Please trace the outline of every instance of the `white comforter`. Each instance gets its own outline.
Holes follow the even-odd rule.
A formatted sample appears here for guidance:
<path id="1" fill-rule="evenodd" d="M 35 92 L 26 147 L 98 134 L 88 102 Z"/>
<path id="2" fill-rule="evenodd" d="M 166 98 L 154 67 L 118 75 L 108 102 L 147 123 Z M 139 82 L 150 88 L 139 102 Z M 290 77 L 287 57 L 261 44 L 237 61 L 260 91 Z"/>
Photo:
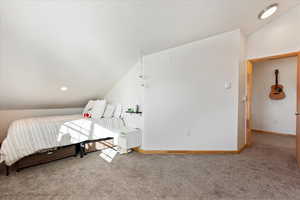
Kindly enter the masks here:
<path id="1" fill-rule="evenodd" d="M 9 166 L 16 162 L 22 158 L 42 150 L 78 143 L 83 141 L 117 136 L 119 131 L 120 130 L 125 128 L 123 120 L 118 118 L 104 118 L 96 120 L 84 118 L 80 115 L 69 115 L 67 116 L 44 117 L 38 118 L 33 118 L 14 121 L 9 127 L 6 139 L 3 141 L 0 152 L 0 163 L 3 162 Z"/>

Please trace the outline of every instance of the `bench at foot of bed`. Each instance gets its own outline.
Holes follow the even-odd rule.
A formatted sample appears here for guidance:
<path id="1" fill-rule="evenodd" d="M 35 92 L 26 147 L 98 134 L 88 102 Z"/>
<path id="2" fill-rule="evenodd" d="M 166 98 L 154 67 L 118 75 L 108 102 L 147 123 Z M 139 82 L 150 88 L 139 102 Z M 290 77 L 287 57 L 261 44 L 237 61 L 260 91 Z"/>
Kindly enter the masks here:
<path id="1" fill-rule="evenodd" d="M 76 156 L 77 154 L 76 149 L 76 145 L 68 145 L 70 146 L 61 147 L 57 149 L 52 151 L 48 151 L 43 153 L 37 153 L 23 158 L 16 163 L 15 162 L 16 171 L 18 172 L 23 169 L 30 167 L 35 166 L 57 160 L 63 159 L 69 157 Z M 8 166 L 8 170 L 9 172 L 9 168 Z"/>
<path id="2" fill-rule="evenodd" d="M 111 143 L 113 143 L 113 138 L 111 137 L 107 138 L 105 138 L 94 140 L 90 140 L 82 142 L 79 145 L 79 153 L 81 158 L 88 153 L 97 151 L 102 150 L 105 148 L 110 147 L 108 148 L 112 148 L 115 146 Z M 112 142 L 109 142 L 110 141 Z"/>
<path id="3" fill-rule="evenodd" d="M 9 176 L 10 168 L 10 167 L 6 165 L 6 176 Z"/>
<path id="4" fill-rule="evenodd" d="M 79 152 L 81 158 L 88 153 L 97 151 L 103 149 L 104 146 L 113 148 L 110 143 L 104 143 L 104 141 L 113 139 L 111 138 L 101 138 L 103 139 L 86 141 L 78 144 L 70 145 L 58 148 L 58 149 L 45 152 L 41 153 L 37 153 L 23 158 L 14 164 L 14 167 L 16 170 L 18 172 L 23 169 L 30 167 L 35 166 L 42 164 L 48 163 L 52 161 L 63 159 L 69 157 L 75 156 L 75 158 Z M 8 166 L 6 166 L 6 175 L 8 176 L 12 167 Z"/>

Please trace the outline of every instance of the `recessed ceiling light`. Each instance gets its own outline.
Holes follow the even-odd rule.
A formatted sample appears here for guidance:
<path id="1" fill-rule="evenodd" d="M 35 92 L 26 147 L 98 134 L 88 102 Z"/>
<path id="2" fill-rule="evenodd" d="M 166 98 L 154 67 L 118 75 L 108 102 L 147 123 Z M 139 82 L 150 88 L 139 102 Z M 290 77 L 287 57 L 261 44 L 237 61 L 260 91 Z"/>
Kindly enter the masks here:
<path id="1" fill-rule="evenodd" d="M 260 13 L 258 16 L 259 19 L 262 20 L 266 19 L 273 15 L 278 9 L 278 5 L 279 6 L 276 2 L 275 4 L 273 4 L 269 6 L 262 11 Z"/>
<path id="2" fill-rule="evenodd" d="M 62 91 L 67 91 L 69 89 L 65 86 L 63 86 L 59 89 Z"/>

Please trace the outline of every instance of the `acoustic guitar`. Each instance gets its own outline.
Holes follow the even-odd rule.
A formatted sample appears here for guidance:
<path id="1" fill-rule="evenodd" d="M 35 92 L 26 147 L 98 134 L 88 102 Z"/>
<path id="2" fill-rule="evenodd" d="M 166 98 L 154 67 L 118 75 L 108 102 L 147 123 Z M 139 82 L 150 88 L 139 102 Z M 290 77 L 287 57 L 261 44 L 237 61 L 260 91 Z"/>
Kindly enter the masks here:
<path id="1" fill-rule="evenodd" d="M 275 70 L 275 85 L 272 85 L 271 87 L 271 91 L 269 97 L 274 100 L 277 100 L 284 99 L 286 96 L 283 90 L 283 85 L 278 84 L 278 82 L 279 70 Z"/>

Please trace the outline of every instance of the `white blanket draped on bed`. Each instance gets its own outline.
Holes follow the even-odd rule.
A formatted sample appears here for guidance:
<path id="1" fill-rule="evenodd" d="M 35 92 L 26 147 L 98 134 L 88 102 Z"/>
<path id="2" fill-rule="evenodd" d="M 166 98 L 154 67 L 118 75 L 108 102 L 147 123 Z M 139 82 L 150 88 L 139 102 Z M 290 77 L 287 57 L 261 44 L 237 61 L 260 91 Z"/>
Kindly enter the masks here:
<path id="1" fill-rule="evenodd" d="M 123 120 L 118 118 L 114 118 L 90 119 L 84 118 L 80 115 L 70 115 L 66 116 L 45 117 L 37 118 L 33 118 L 14 121 L 9 127 L 7 136 L 2 144 L 0 152 L 0 163 L 4 161 L 6 165 L 9 166 L 26 156 L 30 155 L 42 150 L 78 143 L 88 140 L 91 140 L 117 136 L 120 130 L 125 128 Z"/>

